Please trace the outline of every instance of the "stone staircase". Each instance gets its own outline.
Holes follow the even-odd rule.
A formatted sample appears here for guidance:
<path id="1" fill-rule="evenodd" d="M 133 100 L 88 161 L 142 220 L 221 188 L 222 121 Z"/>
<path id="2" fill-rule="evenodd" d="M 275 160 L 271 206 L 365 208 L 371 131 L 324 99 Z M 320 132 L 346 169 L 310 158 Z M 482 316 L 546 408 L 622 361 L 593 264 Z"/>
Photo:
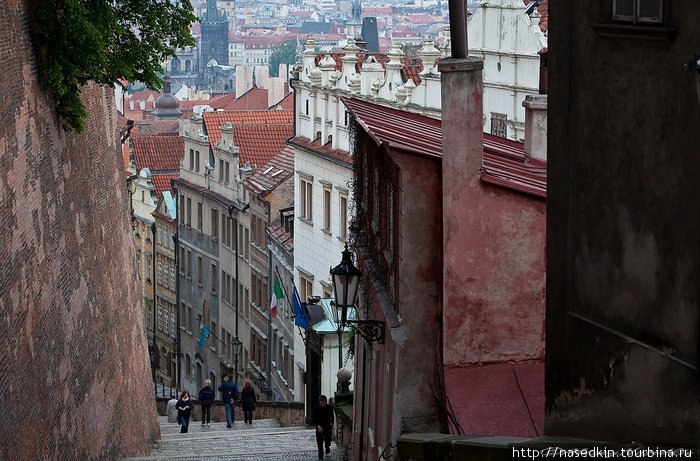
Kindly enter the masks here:
<path id="1" fill-rule="evenodd" d="M 129 460 L 157 460 L 230 461 L 277 460 L 284 461 L 313 460 L 317 459 L 317 450 L 314 430 L 306 427 L 281 427 L 276 420 L 254 420 L 252 426 L 236 420 L 233 428 L 228 429 L 225 422 L 213 422 L 208 426 L 203 426 L 200 421 L 191 421 L 188 434 L 180 434 L 180 425 L 167 422 L 167 417 L 159 417 L 161 439 L 155 444 L 150 456 L 138 458 L 129 458 Z M 333 443 L 331 447 L 331 454 L 324 454 L 324 460 L 339 461 L 343 460 L 342 450 Z"/>

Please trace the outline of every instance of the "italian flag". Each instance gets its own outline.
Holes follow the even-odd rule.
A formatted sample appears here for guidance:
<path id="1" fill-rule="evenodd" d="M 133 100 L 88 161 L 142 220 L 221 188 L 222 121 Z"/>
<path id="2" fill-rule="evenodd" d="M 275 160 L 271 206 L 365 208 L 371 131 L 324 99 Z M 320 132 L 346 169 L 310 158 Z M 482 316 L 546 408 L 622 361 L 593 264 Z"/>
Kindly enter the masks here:
<path id="1" fill-rule="evenodd" d="M 284 298 L 284 296 L 280 282 L 277 276 L 275 276 L 275 279 L 270 306 L 270 311 L 272 319 L 277 316 L 277 307 L 279 303 L 279 299 Z"/>

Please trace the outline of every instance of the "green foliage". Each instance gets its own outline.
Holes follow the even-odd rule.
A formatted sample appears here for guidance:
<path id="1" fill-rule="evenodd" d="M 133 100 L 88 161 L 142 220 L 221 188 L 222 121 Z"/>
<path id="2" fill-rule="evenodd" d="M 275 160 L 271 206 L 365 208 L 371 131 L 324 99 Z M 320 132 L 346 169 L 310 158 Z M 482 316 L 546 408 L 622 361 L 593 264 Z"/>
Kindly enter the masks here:
<path id="1" fill-rule="evenodd" d="M 289 41 L 285 42 L 279 46 L 273 48 L 269 61 L 269 75 L 272 77 L 278 77 L 279 69 L 279 64 L 286 64 L 289 66 L 293 65 L 296 61 L 297 57 L 296 43 L 293 39 Z"/>
<path id="2" fill-rule="evenodd" d="M 162 71 L 161 63 L 170 56 L 175 56 L 174 49 L 196 45 L 189 31 L 190 24 L 196 20 L 190 0 L 39 0 L 34 19 L 34 33 L 42 83 L 53 95 L 65 129 L 82 132 L 87 113 L 79 98 L 80 87 L 91 81 L 99 84 L 112 85 L 117 79 L 139 80 L 152 89 L 160 89 L 163 83 L 158 74 Z"/>

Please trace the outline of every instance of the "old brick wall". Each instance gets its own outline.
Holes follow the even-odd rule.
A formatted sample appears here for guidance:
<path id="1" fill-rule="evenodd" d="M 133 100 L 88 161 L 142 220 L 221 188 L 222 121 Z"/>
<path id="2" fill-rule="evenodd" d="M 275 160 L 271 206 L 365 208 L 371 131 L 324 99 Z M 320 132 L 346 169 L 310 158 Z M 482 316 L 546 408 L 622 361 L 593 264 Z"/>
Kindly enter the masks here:
<path id="1" fill-rule="evenodd" d="M 0 247 L 0 400 L 5 421 L 0 437 L 3 459 L 108 459 L 145 454 L 159 434 L 151 379 L 129 224 L 124 169 L 119 152 L 118 127 L 111 88 L 91 86 L 81 95 L 90 114 L 84 135 L 63 132 L 50 100 L 38 84 L 24 2 L 19 0 L 0 1 Z"/>

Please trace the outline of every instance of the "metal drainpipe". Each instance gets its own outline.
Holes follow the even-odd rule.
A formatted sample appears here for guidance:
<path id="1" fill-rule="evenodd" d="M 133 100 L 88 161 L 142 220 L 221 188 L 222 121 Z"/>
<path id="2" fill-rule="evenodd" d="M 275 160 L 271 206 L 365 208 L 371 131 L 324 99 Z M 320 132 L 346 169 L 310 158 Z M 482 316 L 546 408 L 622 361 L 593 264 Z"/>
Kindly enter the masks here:
<path id="1" fill-rule="evenodd" d="M 268 395 L 268 401 L 272 401 L 272 376 L 271 372 L 272 362 L 272 315 L 268 305 L 268 328 L 267 363 Z M 272 290 L 274 281 L 273 277 L 272 262 L 272 250 L 271 252 L 272 243 L 271 236 L 268 229 L 265 227 L 265 232 L 267 240 L 268 258 L 268 282 L 267 293 L 268 301 L 272 299 Z M 269 217 L 269 204 L 267 204 L 268 212 Z"/>
<path id="2" fill-rule="evenodd" d="M 156 338 L 156 330 L 157 326 L 156 321 L 156 311 L 157 307 L 156 292 L 156 253 L 155 249 L 156 237 L 156 229 L 155 218 L 154 221 L 151 225 L 152 237 L 151 241 L 152 245 L 152 279 L 153 311 L 153 339 L 152 343 L 153 351 L 153 358 L 152 363 L 154 386 L 156 382 L 156 367 L 155 360 L 157 351 Z"/>
<path id="3" fill-rule="evenodd" d="M 176 394 L 179 394 L 181 362 L 181 350 L 180 321 L 180 312 L 181 308 L 180 301 L 180 286 L 179 275 L 180 271 L 179 250 L 179 217 L 180 213 L 179 206 L 179 193 L 178 189 L 173 187 L 175 185 L 171 183 L 171 188 L 175 189 L 175 212 L 176 216 L 175 220 L 176 232 L 173 237 L 174 241 L 176 274 L 176 321 L 177 325 L 176 338 Z"/>
<path id="4" fill-rule="evenodd" d="M 449 4 L 451 51 L 451 57 L 457 59 L 466 58 L 468 54 L 467 29 L 466 0 L 449 0 Z"/>

